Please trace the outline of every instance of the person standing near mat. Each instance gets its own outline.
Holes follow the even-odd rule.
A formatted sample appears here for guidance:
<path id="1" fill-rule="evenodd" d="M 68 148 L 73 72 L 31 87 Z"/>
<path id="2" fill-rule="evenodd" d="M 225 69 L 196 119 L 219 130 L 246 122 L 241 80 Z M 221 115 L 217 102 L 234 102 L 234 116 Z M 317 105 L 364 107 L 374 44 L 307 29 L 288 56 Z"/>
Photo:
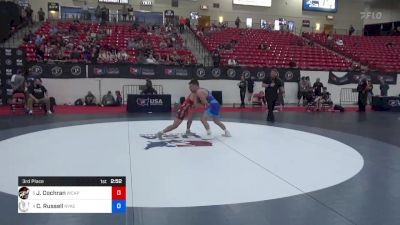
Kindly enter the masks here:
<path id="1" fill-rule="evenodd" d="M 379 95 L 384 96 L 388 96 L 389 85 L 386 83 L 385 79 L 381 78 L 380 81 L 380 88 L 381 94 Z"/>
<path id="2" fill-rule="evenodd" d="M 254 93 L 255 80 L 254 76 L 247 78 L 247 85 L 248 99 L 248 103 L 251 104 L 252 102 L 253 93 Z"/>
<path id="3" fill-rule="evenodd" d="M 367 101 L 368 97 L 368 93 L 370 92 L 370 87 L 366 78 L 364 77 L 362 78 L 361 78 L 359 83 L 357 87 L 358 95 L 358 102 L 359 112 L 365 112 L 366 110 Z"/>
<path id="4" fill-rule="evenodd" d="M 270 77 L 266 77 L 263 81 L 261 86 L 265 88 L 265 97 L 267 102 L 268 108 L 268 112 L 267 121 L 271 122 L 275 122 L 274 114 L 273 113 L 275 106 L 276 102 L 278 99 L 278 92 L 282 93 L 282 97 L 284 98 L 283 82 L 282 81 L 278 76 L 276 73 L 271 73 Z"/>
<path id="5" fill-rule="evenodd" d="M 193 113 L 189 109 L 193 107 L 195 95 L 192 92 L 179 107 L 176 113 L 176 117 L 174 120 L 173 124 L 170 125 L 161 131 L 160 130 L 157 134 L 158 139 L 162 139 L 162 137 L 165 133 L 169 132 L 178 128 L 185 118 L 187 118 L 187 127 L 186 134 L 191 134 L 190 129 L 192 123 L 192 119 Z"/>
<path id="6" fill-rule="evenodd" d="M 246 88 L 247 84 L 244 76 L 242 74 L 240 82 L 237 84 L 239 88 L 240 92 L 240 95 L 241 103 L 240 107 L 243 108 L 245 107 L 245 102 Z"/>
<path id="7" fill-rule="evenodd" d="M 189 82 L 189 88 L 191 92 L 195 95 L 195 100 L 194 105 L 198 105 L 199 104 L 205 107 L 206 111 L 204 113 L 201 117 L 201 121 L 203 124 L 207 132 L 207 135 L 211 135 L 210 126 L 208 123 L 208 119 L 209 117 L 213 118 L 214 123 L 218 125 L 224 132 L 223 136 L 230 137 L 231 137 L 231 135 L 219 118 L 220 114 L 220 105 L 218 101 L 212 96 L 211 92 L 203 88 L 199 88 L 199 82 L 194 79 Z"/>

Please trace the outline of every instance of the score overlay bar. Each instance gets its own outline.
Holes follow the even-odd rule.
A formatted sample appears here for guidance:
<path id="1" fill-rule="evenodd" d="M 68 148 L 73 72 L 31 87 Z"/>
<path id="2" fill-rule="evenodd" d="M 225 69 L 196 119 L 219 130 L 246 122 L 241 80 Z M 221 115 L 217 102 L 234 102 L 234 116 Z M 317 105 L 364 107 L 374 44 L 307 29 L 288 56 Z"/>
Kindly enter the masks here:
<path id="1" fill-rule="evenodd" d="M 18 177 L 18 213 L 126 213 L 126 177 Z"/>

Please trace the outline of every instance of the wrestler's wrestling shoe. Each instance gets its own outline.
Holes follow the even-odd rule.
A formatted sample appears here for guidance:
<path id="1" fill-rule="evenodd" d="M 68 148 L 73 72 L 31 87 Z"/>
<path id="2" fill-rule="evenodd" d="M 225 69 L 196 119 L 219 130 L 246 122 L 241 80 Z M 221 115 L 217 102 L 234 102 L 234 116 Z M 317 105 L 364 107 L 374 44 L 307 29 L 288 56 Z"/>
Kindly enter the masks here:
<path id="1" fill-rule="evenodd" d="M 232 137 L 232 136 L 228 130 L 225 130 L 225 133 L 221 136 L 228 137 Z"/>
<path id="2" fill-rule="evenodd" d="M 156 134 L 156 135 L 158 139 L 162 140 L 163 138 L 163 131 L 162 133 L 161 131 Z"/>

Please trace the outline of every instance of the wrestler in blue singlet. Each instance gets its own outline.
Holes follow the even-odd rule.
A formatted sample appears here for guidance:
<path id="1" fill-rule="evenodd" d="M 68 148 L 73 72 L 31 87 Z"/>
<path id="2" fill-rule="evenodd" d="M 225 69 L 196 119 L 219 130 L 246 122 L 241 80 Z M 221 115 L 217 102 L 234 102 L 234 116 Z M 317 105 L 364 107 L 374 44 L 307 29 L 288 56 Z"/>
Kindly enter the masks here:
<path id="1" fill-rule="evenodd" d="M 209 104 L 208 109 L 206 111 L 207 115 L 211 117 L 219 117 L 220 111 L 220 105 L 218 101 L 212 96 L 211 92 L 207 90 L 208 94 L 207 98 L 206 96 L 207 101 Z"/>

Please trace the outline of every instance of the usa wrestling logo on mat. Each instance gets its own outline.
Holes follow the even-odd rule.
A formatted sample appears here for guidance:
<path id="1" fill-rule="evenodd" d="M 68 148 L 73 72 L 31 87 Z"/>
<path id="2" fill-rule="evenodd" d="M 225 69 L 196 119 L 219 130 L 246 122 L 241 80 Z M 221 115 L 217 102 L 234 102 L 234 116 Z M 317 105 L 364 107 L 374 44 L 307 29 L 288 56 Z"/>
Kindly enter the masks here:
<path id="1" fill-rule="evenodd" d="M 194 133 L 189 134 L 185 134 L 180 133 L 176 134 L 169 134 L 163 135 L 163 139 L 159 139 L 156 134 L 142 134 L 139 136 L 148 140 L 147 147 L 146 145 L 145 150 L 148 150 L 153 148 L 162 147 L 167 147 L 171 148 L 180 147 L 208 147 L 213 145 L 210 139 L 206 139 Z"/>

